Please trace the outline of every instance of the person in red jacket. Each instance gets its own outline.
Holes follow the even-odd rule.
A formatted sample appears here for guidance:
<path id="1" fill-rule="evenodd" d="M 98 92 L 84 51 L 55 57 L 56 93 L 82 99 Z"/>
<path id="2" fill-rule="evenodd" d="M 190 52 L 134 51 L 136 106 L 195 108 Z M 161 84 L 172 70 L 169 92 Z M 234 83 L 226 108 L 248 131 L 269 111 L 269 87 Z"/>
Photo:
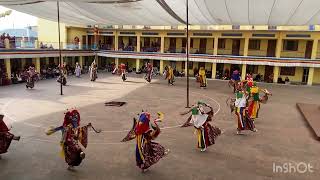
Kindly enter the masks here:
<path id="1" fill-rule="evenodd" d="M 1 154 L 6 153 L 10 145 L 12 140 L 20 141 L 20 136 L 16 136 L 9 132 L 10 131 L 9 129 L 3 120 L 4 116 L 5 115 L 0 115 L 0 160 L 1 158 Z"/>

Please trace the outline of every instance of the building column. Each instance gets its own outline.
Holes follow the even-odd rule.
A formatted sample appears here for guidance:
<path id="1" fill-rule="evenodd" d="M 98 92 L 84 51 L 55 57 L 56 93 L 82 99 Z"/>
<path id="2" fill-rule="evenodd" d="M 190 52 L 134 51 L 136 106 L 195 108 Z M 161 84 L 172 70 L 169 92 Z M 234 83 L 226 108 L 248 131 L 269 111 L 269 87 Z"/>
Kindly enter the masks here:
<path id="1" fill-rule="evenodd" d="M 274 68 L 273 75 L 274 73 L 273 79 L 273 83 L 277 83 L 277 82 L 279 75 L 280 67 L 278 66 L 274 66 Z"/>
<path id="2" fill-rule="evenodd" d="M 212 77 L 210 78 L 215 79 L 216 75 L 216 63 L 212 63 Z"/>
<path id="3" fill-rule="evenodd" d="M 8 79 L 11 79 L 11 60 L 9 59 L 5 59 L 4 62 L 5 60 L 6 72 Z"/>
<path id="4" fill-rule="evenodd" d="M 141 39 L 141 36 L 138 32 L 137 35 L 137 52 L 140 52 L 141 50 L 141 41 L 140 43 Z"/>
<path id="5" fill-rule="evenodd" d="M 116 69 L 119 65 L 119 58 L 115 58 L 115 61 Z"/>
<path id="6" fill-rule="evenodd" d="M 83 65 L 83 56 L 79 56 L 79 62 L 78 62 L 82 69 Z"/>
<path id="7" fill-rule="evenodd" d="M 246 64 L 242 64 L 241 77 L 242 80 L 245 80 L 246 78 L 246 69 L 247 65 Z"/>
<path id="8" fill-rule="evenodd" d="M 115 36 L 115 42 L 114 40 L 115 46 L 115 51 L 118 51 L 119 41 L 119 37 L 117 32 L 113 33 L 115 34 L 114 38 Z"/>
<path id="9" fill-rule="evenodd" d="M 163 53 L 164 53 L 165 42 L 165 38 L 163 34 L 161 34 L 160 40 L 161 38 L 161 43 L 160 52 Z"/>
<path id="10" fill-rule="evenodd" d="M 161 76 L 163 74 L 164 70 L 164 60 L 160 60 L 160 71 L 159 69 Z"/>
<path id="11" fill-rule="evenodd" d="M 185 68 L 184 73 L 185 71 L 185 75 L 186 77 L 189 69 L 187 61 L 185 61 Z"/>
<path id="12" fill-rule="evenodd" d="M 214 40 L 214 51 L 213 55 L 218 55 L 218 42 L 219 38 L 217 37 L 215 37 Z"/>
<path id="13" fill-rule="evenodd" d="M 249 38 L 247 37 L 245 37 L 244 46 L 244 51 L 243 56 L 248 56 L 249 40 Z"/>
<path id="14" fill-rule="evenodd" d="M 140 59 L 136 59 L 136 72 L 138 72 L 140 68 Z"/>
<path id="15" fill-rule="evenodd" d="M 38 57 L 39 58 L 35 58 L 35 70 L 40 73 L 41 69 L 40 58 Z"/>
<path id="16" fill-rule="evenodd" d="M 316 59 L 317 57 L 317 52 L 319 39 L 315 39 L 313 42 L 312 51 L 311 55 L 311 59 Z"/>
<path id="17" fill-rule="evenodd" d="M 309 70 L 308 78 L 307 85 L 311 86 L 313 83 L 314 71 L 314 67 L 310 67 Z"/>
<path id="18" fill-rule="evenodd" d="M 281 56 L 282 47 L 283 41 L 282 37 L 281 37 L 277 39 L 276 50 L 276 58 L 280 58 Z"/>

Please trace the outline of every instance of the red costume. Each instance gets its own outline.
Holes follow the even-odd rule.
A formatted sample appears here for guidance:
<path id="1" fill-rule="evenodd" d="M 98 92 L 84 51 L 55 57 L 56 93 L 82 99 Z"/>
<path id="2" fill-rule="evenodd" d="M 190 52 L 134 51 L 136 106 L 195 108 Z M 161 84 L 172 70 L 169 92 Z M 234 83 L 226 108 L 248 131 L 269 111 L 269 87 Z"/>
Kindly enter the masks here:
<path id="1" fill-rule="evenodd" d="M 4 116 L 2 115 L 0 115 L 0 154 L 6 153 L 10 145 L 12 140 L 17 140 L 17 141 L 21 138 L 18 136 L 14 136 L 11 132 L 10 134 L 9 129 L 4 122 L 3 119 Z"/>

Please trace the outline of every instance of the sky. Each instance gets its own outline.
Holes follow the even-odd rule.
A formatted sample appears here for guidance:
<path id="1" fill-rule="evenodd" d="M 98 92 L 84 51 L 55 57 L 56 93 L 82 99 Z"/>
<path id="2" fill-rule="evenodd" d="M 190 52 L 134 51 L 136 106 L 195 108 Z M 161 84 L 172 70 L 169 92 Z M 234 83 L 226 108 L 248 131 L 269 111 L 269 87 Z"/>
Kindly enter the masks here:
<path id="1" fill-rule="evenodd" d="M 7 16 L 3 18 L 0 18 L 0 30 L 15 28 L 15 29 L 19 28 L 23 28 L 27 26 L 33 26 L 37 25 L 37 18 L 33 16 L 26 14 L 22 13 L 12 10 L 12 12 L 10 16 Z M 10 9 L 0 6 L 0 13 L 2 13 Z"/>

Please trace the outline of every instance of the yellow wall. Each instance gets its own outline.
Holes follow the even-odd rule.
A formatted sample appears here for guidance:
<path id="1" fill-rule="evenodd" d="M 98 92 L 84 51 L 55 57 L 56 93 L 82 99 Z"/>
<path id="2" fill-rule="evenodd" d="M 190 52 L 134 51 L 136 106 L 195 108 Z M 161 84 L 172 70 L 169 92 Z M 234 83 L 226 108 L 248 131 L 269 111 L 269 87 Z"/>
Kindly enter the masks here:
<path id="1" fill-rule="evenodd" d="M 232 39 L 226 39 L 225 42 L 226 40 L 225 45 L 225 49 L 218 49 L 218 54 L 221 55 L 231 55 L 232 53 L 232 43 L 233 43 Z"/>
<path id="2" fill-rule="evenodd" d="M 281 51 L 281 57 L 286 57 L 299 58 L 299 57 L 303 58 L 305 57 L 305 53 L 307 40 L 299 40 L 298 46 L 298 50 L 296 51 L 287 51 L 283 50 L 284 42 L 283 40 Z"/>
<path id="3" fill-rule="evenodd" d="M 81 44 L 83 44 L 83 39 L 82 37 L 87 35 L 87 30 L 83 28 L 77 28 L 71 27 L 73 28 L 67 28 L 67 41 L 68 43 L 72 43 L 74 42 L 74 38 L 77 37 L 80 39 Z"/>
<path id="4" fill-rule="evenodd" d="M 314 71 L 313 83 L 316 84 L 320 84 L 320 68 L 315 68 Z"/>
<path id="5" fill-rule="evenodd" d="M 295 75 L 293 76 L 282 75 L 280 74 L 282 66 L 281 68 L 280 66 L 279 76 L 280 78 L 281 76 L 284 81 L 287 76 L 291 82 L 302 82 L 303 70 L 303 68 L 301 67 L 296 67 L 295 70 Z"/>
<path id="6" fill-rule="evenodd" d="M 55 22 L 38 18 L 38 39 L 39 43 L 42 42 L 44 43 L 42 44 L 46 44 L 50 47 L 51 43 L 54 48 L 58 48 L 59 47 L 58 34 L 58 26 L 57 22 Z M 63 42 L 63 47 L 66 47 L 67 36 L 67 32 L 66 25 L 62 23 L 60 24 L 61 40 L 62 44 Z"/>
<path id="7" fill-rule="evenodd" d="M 251 56 L 265 56 L 267 55 L 268 41 L 267 39 L 261 39 L 260 42 L 260 50 L 254 50 L 248 49 L 248 55 Z"/>
<path id="8" fill-rule="evenodd" d="M 262 76 L 263 75 L 264 78 L 265 72 L 265 66 L 263 65 L 259 65 L 258 68 L 258 74 L 259 72 Z"/>

